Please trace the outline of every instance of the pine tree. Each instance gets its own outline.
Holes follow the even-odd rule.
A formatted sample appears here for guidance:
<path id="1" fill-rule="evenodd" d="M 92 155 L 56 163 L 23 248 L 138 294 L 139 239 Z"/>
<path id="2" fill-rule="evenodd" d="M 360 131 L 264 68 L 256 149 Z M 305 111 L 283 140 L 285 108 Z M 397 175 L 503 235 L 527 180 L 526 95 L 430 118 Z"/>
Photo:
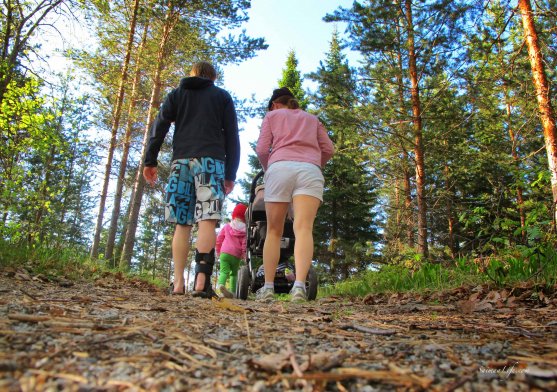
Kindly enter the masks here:
<path id="1" fill-rule="evenodd" d="M 303 79 L 299 70 L 298 69 L 298 61 L 295 54 L 294 50 L 290 50 L 287 56 L 285 67 L 282 72 L 282 78 L 278 80 L 279 87 L 288 87 L 298 101 L 301 108 L 305 110 L 308 106 L 308 100 L 302 86 Z"/>

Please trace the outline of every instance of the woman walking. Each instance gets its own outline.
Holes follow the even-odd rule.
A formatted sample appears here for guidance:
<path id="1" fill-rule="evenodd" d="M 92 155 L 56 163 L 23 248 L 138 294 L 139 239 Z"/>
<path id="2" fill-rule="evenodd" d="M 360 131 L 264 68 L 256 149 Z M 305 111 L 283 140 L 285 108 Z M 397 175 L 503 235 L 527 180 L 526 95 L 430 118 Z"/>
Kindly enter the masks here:
<path id="1" fill-rule="evenodd" d="M 263 121 L 256 149 L 257 155 L 265 172 L 265 205 L 267 220 L 267 230 L 263 253 L 265 284 L 257 293 L 257 300 L 268 302 L 274 298 L 274 279 L 280 255 L 280 244 L 286 216 L 290 203 L 292 203 L 294 212 L 295 256 L 296 281 L 291 291 L 291 299 L 295 302 L 301 302 L 306 300 L 305 282 L 313 256 L 313 225 L 319 207 L 323 199 L 324 180 L 321 169 L 332 156 L 334 151 L 333 145 L 324 127 L 317 117 L 302 110 L 293 95 L 287 87 L 274 90 L 268 106 L 269 111 Z"/>

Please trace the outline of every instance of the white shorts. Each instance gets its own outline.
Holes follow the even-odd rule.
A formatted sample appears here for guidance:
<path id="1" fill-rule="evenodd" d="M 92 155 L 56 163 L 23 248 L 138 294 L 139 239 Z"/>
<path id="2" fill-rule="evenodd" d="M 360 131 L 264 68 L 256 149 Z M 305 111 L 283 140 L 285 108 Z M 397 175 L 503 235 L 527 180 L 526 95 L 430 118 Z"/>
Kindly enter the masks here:
<path id="1" fill-rule="evenodd" d="M 264 175 L 265 189 L 264 198 L 265 202 L 291 202 L 293 197 L 297 195 L 309 195 L 323 201 L 324 178 L 320 168 L 313 164 L 305 162 L 287 161 L 279 161 L 271 164 L 268 168 Z"/>

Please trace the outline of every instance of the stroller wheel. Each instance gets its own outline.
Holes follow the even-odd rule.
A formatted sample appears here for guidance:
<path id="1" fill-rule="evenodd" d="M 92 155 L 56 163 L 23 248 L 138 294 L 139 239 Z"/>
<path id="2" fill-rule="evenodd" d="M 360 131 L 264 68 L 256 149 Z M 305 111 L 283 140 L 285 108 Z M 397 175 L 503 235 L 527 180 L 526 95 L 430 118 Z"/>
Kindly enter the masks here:
<path id="1" fill-rule="evenodd" d="M 248 296 L 249 287 L 250 283 L 250 273 L 249 268 L 246 264 L 239 269 L 238 274 L 237 287 L 236 298 L 246 300 Z"/>
<path id="2" fill-rule="evenodd" d="M 310 267 L 307 278 L 306 283 L 306 288 L 307 296 L 308 300 L 315 300 L 317 295 L 318 285 L 318 278 L 317 273 L 313 267 Z"/>

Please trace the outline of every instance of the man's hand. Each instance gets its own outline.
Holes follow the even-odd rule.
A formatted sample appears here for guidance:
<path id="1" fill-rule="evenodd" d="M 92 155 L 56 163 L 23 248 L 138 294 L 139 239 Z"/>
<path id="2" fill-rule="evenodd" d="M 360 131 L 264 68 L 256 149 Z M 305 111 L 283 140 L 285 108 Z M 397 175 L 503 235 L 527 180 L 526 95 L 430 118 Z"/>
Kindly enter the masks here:
<path id="1" fill-rule="evenodd" d="M 225 195 L 226 195 L 230 194 L 233 190 L 235 185 L 235 182 L 231 180 L 225 180 L 224 185 Z"/>
<path id="2" fill-rule="evenodd" d="M 154 185 L 156 181 L 158 176 L 158 172 L 157 167 L 144 167 L 143 171 L 143 175 L 147 183 L 151 185 L 152 186 Z"/>

